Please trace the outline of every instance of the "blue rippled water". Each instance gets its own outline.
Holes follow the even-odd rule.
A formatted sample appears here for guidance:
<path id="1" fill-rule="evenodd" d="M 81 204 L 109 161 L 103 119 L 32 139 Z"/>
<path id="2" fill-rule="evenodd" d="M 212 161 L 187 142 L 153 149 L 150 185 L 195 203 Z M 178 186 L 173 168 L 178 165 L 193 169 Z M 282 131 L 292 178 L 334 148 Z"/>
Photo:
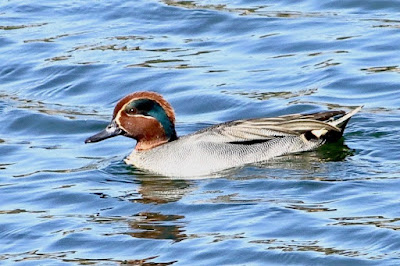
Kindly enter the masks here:
<path id="1" fill-rule="evenodd" d="M 297 1 L 200 1 L 39 1 L 1 1 L 0 7 L 0 264 L 46 265 L 79 264 L 115 265 L 128 263 L 139 265 L 398 265 L 400 261 L 400 162 L 400 62 L 399 49 L 400 37 L 399 2 L 395 0 Z M 123 95 L 140 90 L 152 90 L 163 94 L 176 109 L 178 134 L 183 135 L 212 124 L 235 119 L 337 109 L 349 109 L 364 104 L 363 110 L 352 119 L 341 142 L 312 152 L 288 156 L 266 163 L 230 171 L 220 178 L 178 179 L 154 176 L 124 164 L 123 159 L 135 147 L 132 140 L 120 137 L 92 145 L 84 145 L 83 140 L 106 126 L 110 119 L 114 105 Z"/>

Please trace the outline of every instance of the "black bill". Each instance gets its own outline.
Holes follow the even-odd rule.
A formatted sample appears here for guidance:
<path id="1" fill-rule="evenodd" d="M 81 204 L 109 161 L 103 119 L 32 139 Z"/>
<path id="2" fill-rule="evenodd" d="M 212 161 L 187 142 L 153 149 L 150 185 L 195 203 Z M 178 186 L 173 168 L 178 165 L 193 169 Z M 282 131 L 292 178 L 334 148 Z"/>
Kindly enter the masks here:
<path id="1" fill-rule="evenodd" d="M 85 143 L 92 143 L 101 141 L 105 139 L 117 136 L 123 134 L 124 132 L 123 130 L 119 128 L 119 126 L 114 122 L 116 121 L 112 121 L 104 130 L 90 137 L 85 140 Z"/>

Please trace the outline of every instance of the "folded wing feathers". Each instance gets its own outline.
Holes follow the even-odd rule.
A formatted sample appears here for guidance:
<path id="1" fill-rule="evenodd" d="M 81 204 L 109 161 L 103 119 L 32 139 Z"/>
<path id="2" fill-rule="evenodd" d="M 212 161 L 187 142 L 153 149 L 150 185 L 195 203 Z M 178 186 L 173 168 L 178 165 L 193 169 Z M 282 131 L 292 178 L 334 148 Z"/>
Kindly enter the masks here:
<path id="1" fill-rule="evenodd" d="M 318 138 L 322 135 L 329 131 L 341 132 L 343 130 L 340 127 L 352 116 L 359 111 L 363 107 L 359 107 L 339 118 L 335 120 L 327 119 L 326 122 L 313 119 L 314 118 L 313 114 L 307 115 L 296 114 L 283 116 L 272 118 L 266 118 L 243 120 L 234 121 L 214 128 L 211 133 L 212 133 L 214 141 L 228 142 L 237 141 L 266 140 L 287 136 L 298 136 L 310 131 L 314 134 L 319 134 Z"/>
<path id="2" fill-rule="evenodd" d="M 364 106 L 360 106 L 349 112 L 340 118 L 336 120 L 329 122 L 330 125 L 335 126 L 339 128 L 345 123 L 355 114 L 360 111 L 363 107 Z"/>
<path id="3" fill-rule="evenodd" d="M 240 140 L 240 141 L 247 140 L 273 139 L 273 138 L 281 136 L 298 135 L 297 133 L 291 131 L 285 130 L 280 130 L 280 128 L 276 129 L 272 127 L 266 128 L 265 127 L 261 128 L 254 127 L 252 128 L 248 128 L 234 127 L 236 128 L 225 129 L 220 133 L 225 136 L 229 141 L 233 141 Z"/>

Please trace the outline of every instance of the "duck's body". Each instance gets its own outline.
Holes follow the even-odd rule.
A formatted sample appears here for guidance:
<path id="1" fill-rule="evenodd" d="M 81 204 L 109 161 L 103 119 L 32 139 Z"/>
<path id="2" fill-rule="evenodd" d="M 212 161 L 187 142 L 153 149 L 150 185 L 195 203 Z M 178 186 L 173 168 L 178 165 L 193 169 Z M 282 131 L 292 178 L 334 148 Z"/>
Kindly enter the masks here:
<path id="1" fill-rule="evenodd" d="M 178 138 L 176 134 L 174 125 L 175 119 L 172 107 L 158 94 L 153 92 L 139 92 L 128 95 L 117 104 L 111 124 L 103 131 L 98 134 L 87 139 L 86 142 L 96 142 L 117 135 L 123 135 L 137 139 L 136 149 L 126 158 L 125 163 L 159 174 L 170 176 L 200 176 L 218 172 L 222 170 L 268 160 L 281 155 L 312 150 L 317 148 L 327 142 L 334 142 L 340 138 L 348 121 L 362 107 L 358 108 L 347 114 L 342 111 L 334 111 L 303 115 L 297 114 L 277 117 L 231 121 L 206 128 L 191 134 Z"/>
<path id="2" fill-rule="evenodd" d="M 202 133 L 197 133 L 181 137 L 176 141 L 170 142 L 146 151 L 138 151 L 134 150 L 125 160 L 126 163 L 144 169 L 167 176 L 201 176 L 218 172 L 222 170 L 240 166 L 257 162 L 265 161 L 274 157 L 289 153 L 311 150 L 319 146 L 319 142 L 305 142 L 300 138 L 296 136 L 289 136 L 282 139 L 274 139 L 269 141 L 251 144 L 240 144 L 227 143 L 211 140 L 212 136 L 207 132 Z"/>

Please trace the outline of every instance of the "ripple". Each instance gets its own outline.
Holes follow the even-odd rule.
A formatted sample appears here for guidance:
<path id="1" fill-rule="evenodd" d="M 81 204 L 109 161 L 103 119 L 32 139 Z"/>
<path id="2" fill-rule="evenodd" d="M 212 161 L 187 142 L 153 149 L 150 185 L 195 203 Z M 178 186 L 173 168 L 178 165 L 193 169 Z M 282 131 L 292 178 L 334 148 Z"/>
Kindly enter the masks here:
<path id="1" fill-rule="evenodd" d="M 367 216 L 363 217 L 347 217 L 333 218 L 333 219 L 339 221 L 336 223 L 334 223 L 330 225 L 351 226 L 359 226 L 368 225 L 375 226 L 379 228 L 383 228 L 395 230 L 400 230 L 400 218 L 386 218 L 382 216 Z"/>
<path id="2" fill-rule="evenodd" d="M 222 90 L 221 93 L 229 94 L 234 95 L 238 95 L 250 98 L 251 99 L 264 100 L 280 98 L 285 99 L 292 99 L 297 97 L 301 97 L 307 95 L 311 95 L 317 92 L 319 88 L 313 88 L 309 89 L 304 89 L 293 92 L 293 91 L 274 92 L 254 91 L 236 91 L 232 90 L 228 91 Z"/>
<path id="3" fill-rule="evenodd" d="M 364 68 L 360 70 L 365 71 L 371 73 L 389 72 L 393 72 L 400 73 L 400 68 L 397 66 L 382 66 L 378 67 L 374 67 Z"/>
<path id="4" fill-rule="evenodd" d="M 55 261 L 67 263 L 74 263 L 86 265 L 95 264 L 111 263 L 120 264 L 139 265 L 143 265 L 147 263 L 154 264 L 153 260 L 158 258 L 159 256 L 148 257 L 141 259 L 120 260 L 110 259 L 96 259 L 76 258 L 70 259 L 65 257 L 70 256 L 74 256 L 76 252 L 75 251 L 59 252 L 40 252 L 37 250 L 33 250 L 27 252 L 8 254 L 4 254 L 0 255 L 0 259 L 6 261 L 8 260 L 14 262 L 14 263 L 38 261 Z M 157 262 L 156 265 L 172 265 L 177 261 L 171 261 L 169 262 Z"/>
<path id="5" fill-rule="evenodd" d="M 0 93 L 0 98 L 2 98 L 1 102 L 2 101 L 6 102 L 9 108 L 16 109 L 26 110 L 30 112 L 36 112 L 52 116 L 58 116 L 73 120 L 90 116 L 95 117 L 102 119 L 108 119 L 108 115 L 103 114 L 99 114 L 98 110 L 92 108 L 88 108 L 83 106 L 75 106 L 67 105 L 56 103 L 51 103 L 43 102 L 38 100 L 22 98 L 18 95 L 14 95 L 10 94 Z"/>
<path id="6" fill-rule="evenodd" d="M 49 23 L 38 23 L 36 24 L 19 25 L 7 25 L 9 26 L 0 25 L 0 30 L 16 30 L 28 28 L 41 27 L 46 25 Z"/>
<path id="7" fill-rule="evenodd" d="M 334 247 L 330 247 L 322 246 L 319 240 L 306 241 L 298 240 L 282 241 L 275 239 L 270 239 L 266 240 L 255 240 L 250 243 L 261 244 L 267 246 L 267 250 L 279 250 L 285 252 L 314 252 L 321 253 L 327 255 L 339 255 L 349 257 L 367 257 L 369 253 L 360 252 L 356 250 L 344 250 L 338 249 Z"/>
<path id="8" fill-rule="evenodd" d="M 312 17 L 331 16 L 335 16 L 337 13 L 329 12 L 325 13 L 319 12 L 312 12 L 290 11 L 272 11 L 268 10 L 270 7 L 270 5 L 266 5 L 251 7 L 230 7 L 227 3 L 219 4 L 211 4 L 203 5 L 205 4 L 196 3 L 196 1 L 176 1 L 164 0 L 163 2 L 168 5 L 178 7 L 189 9 L 195 9 L 212 10 L 222 12 L 234 13 L 243 16 L 247 16 L 251 15 L 275 18 L 295 18 Z"/>
<path id="9" fill-rule="evenodd" d="M 53 37 L 49 37 L 40 39 L 24 40 L 24 43 L 43 42 L 54 42 L 58 40 L 59 39 L 72 36 L 78 36 L 83 34 L 85 33 L 72 33 L 74 34 L 68 33 L 70 34 L 63 34 L 57 35 Z"/>

